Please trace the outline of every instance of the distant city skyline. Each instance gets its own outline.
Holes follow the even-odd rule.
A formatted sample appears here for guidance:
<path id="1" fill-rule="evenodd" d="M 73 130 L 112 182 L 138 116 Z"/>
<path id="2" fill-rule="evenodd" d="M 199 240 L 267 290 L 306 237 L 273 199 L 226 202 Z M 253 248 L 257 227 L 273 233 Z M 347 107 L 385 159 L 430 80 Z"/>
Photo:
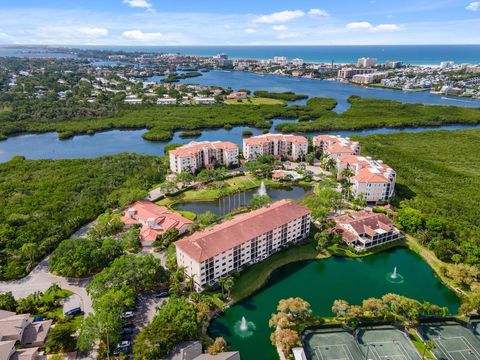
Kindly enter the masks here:
<path id="1" fill-rule="evenodd" d="M 80 1 L 44 0 L 40 2 L 31 0 L 20 0 L 13 2 L 2 2 L 0 9 L 2 20 L 0 24 L 0 44 L 90 45 L 276 45 L 330 45 L 475 44 L 480 43 L 480 1 L 440 0 L 435 2 L 420 0 L 368 0 L 364 1 L 342 0 L 334 2 L 306 0 L 288 1 L 277 0 L 230 2 L 211 0 L 202 2 L 187 0 L 180 2 L 160 0 L 84 0 Z"/>

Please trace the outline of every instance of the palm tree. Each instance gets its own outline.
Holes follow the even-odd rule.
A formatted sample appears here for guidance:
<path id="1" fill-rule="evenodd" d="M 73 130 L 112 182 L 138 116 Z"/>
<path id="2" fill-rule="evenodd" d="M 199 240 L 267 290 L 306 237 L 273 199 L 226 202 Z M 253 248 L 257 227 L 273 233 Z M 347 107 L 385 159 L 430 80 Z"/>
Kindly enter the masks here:
<path id="1" fill-rule="evenodd" d="M 32 243 L 26 243 L 22 245 L 21 249 L 21 253 L 29 259 L 29 264 L 28 268 L 30 269 L 33 265 L 38 252 L 38 248 L 36 244 Z"/>
<path id="2" fill-rule="evenodd" d="M 231 291 L 234 285 L 234 279 L 230 276 L 228 277 L 227 277 L 224 283 L 224 287 L 227 292 L 227 297 L 230 297 Z"/>
<path id="3" fill-rule="evenodd" d="M 224 295 L 225 285 L 226 279 L 228 278 L 220 277 L 218 280 L 220 287 L 221 287 L 222 295 Z"/>

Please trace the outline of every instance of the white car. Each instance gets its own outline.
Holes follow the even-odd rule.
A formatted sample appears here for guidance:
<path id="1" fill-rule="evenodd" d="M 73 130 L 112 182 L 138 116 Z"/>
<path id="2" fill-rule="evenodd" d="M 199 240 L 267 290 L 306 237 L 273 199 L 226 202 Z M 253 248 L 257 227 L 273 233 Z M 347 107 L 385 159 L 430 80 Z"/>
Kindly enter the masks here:
<path id="1" fill-rule="evenodd" d="M 122 318 L 125 319 L 130 319 L 134 317 L 134 312 L 132 311 L 127 311 L 123 313 Z"/>

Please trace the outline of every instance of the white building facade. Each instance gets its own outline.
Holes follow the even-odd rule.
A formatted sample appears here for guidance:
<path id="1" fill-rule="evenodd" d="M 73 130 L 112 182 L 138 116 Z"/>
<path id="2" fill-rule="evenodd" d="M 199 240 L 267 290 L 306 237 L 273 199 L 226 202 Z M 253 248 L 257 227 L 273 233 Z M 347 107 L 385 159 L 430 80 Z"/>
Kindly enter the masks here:
<path id="1" fill-rule="evenodd" d="M 220 277 L 224 277 L 235 271 L 239 271 L 246 266 L 259 262 L 285 247 L 289 243 L 295 243 L 303 240 L 310 234 L 310 223 L 311 217 L 309 209 L 290 200 L 281 200 L 248 213 L 240 215 L 230 220 L 203 231 L 197 232 L 175 243 L 178 266 L 186 268 L 186 275 L 194 279 L 196 290 L 201 291 L 207 286 L 215 284 Z"/>
<path id="2" fill-rule="evenodd" d="M 382 202 L 386 201 L 394 195 L 394 191 L 396 179 L 396 174 L 394 170 L 380 160 L 373 160 L 372 158 L 355 155 L 349 155 L 345 156 L 341 156 L 337 158 L 337 177 L 342 179 L 347 169 L 351 174 L 350 179 L 352 186 L 352 196 L 358 199 L 362 197 L 368 202 Z"/>
<path id="3" fill-rule="evenodd" d="M 308 152 L 308 141 L 305 137 L 292 135 L 272 134 L 266 134 L 262 135 L 243 139 L 243 155 L 246 160 L 254 160 L 260 156 L 267 156 L 269 155 L 285 157 L 292 161 L 303 160 Z"/>
<path id="4" fill-rule="evenodd" d="M 313 138 L 313 146 L 316 148 L 321 150 L 321 152 L 330 158 L 336 160 L 338 157 L 348 155 L 358 155 L 360 152 L 360 146 L 358 142 L 353 141 L 349 138 L 344 138 L 338 135 L 318 135 Z"/>
<path id="5" fill-rule="evenodd" d="M 237 145 L 231 142 L 222 142 L 218 141 L 212 142 L 207 141 L 203 142 L 197 142 L 193 141 L 185 145 L 170 151 L 169 152 L 170 170 L 174 173 L 189 172 L 194 173 L 203 168 L 208 167 L 213 167 L 217 165 L 231 166 L 235 166 L 239 164 L 239 149 Z"/>

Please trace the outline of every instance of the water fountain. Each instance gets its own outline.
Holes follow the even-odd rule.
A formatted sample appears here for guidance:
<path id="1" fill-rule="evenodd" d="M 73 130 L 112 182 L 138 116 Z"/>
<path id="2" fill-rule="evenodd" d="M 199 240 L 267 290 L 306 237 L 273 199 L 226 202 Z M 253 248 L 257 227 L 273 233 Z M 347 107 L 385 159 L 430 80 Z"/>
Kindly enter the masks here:
<path id="1" fill-rule="evenodd" d="M 394 270 L 392 274 L 390 275 L 391 279 L 395 280 L 395 278 L 396 280 L 398 276 L 397 271 L 397 267 L 394 267 Z"/>
<path id="2" fill-rule="evenodd" d="M 404 282 L 404 277 L 400 274 L 397 272 L 397 268 L 395 265 L 393 272 L 389 273 L 386 274 L 386 280 L 392 283 L 396 283 L 399 284 Z"/>
<path id="3" fill-rule="evenodd" d="M 255 324 L 253 322 L 249 321 L 244 317 L 246 316 L 242 316 L 241 320 L 236 323 L 234 327 L 235 334 L 241 337 L 241 338 L 245 338 L 250 336 L 253 335 L 256 328 Z"/>
<path id="4" fill-rule="evenodd" d="M 268 195 L 267 192 L 266 187 L 263 181 L 262 181 L 257 193 L 260 196 L 264 196 Z"/>

